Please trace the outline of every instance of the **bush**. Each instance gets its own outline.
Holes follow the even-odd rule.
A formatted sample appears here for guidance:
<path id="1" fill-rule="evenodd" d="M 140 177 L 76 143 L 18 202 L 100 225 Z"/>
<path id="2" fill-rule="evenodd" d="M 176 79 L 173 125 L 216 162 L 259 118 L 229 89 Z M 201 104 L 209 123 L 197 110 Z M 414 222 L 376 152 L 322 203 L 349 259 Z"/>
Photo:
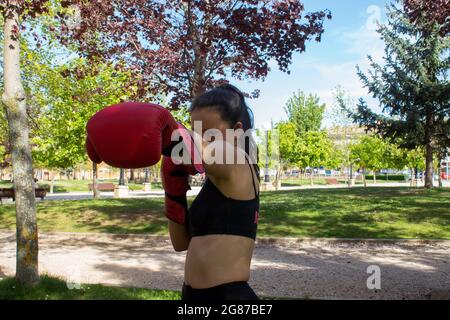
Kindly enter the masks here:
<path id="1" fill-rule="evenodd" d="M 408 177 L 407 175 L 399 174 L 385 175 L 387 174 L 377 174 L 376 176 L 376 180 L 393 181 L 408 181 Z M 373 175 L 366 175 L 366 180 L 373 180 Z"/>

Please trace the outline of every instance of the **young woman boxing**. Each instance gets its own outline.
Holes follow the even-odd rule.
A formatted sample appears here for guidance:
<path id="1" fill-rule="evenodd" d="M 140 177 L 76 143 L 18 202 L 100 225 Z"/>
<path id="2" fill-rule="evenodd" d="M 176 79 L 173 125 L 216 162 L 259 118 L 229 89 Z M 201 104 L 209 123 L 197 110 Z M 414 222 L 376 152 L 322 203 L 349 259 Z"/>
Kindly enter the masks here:
<path id="1" fill-rule="evenodd" d="M 250 276 L 250 267 L 257 227 L 259 212 L 259 169 L 256 163 L 256 149 L 251 139 L 240 139 L 249 135 L 244 133 L 253 127 L 252 115 L 241 92 L 231 85 L 223 85 L 198 96 L 193 102 L 190 111 L 193 124 L 197 121 L 202 124 L 202 135 L 213 130 L 222 134 L 215 136 L 215 140 L 205 138 L 199 150 L 208 151 L 212 145 L 221 155 L 223 161 L 210 161 L 221 157 L 203 152 L 199 163 L 175 163 L 171 153 L 181 141 L 188 147 L 187 155 L 195 154 L 191 136 L 174 119 L 167 109 L 155 104 L 132 102 L 126 102 L 104 108 L 93 116 L 88 122 L 86 146 L 88 155 L 93 162 L 98 163 L 104 162 L 111 166 L 119 168 L 141 168 L 154 165 L 160 161 L 162 154 L 162 180 L 165 191 L 165 213 L 169 220 L 169 229 L 173 247 L 178 251 L 187 250 L 182 298 L 186 300 L 231 299 L 258 299 L 247 283 Z M 206 171 L 207 179 L 202 189 L 188 210 L 186 193 L 189 188 L 188 175 Z M 227 130 L 237 134 L 230 141 L 226 140 Z M 175 132 L 181 132 L 181 139 L 172 139 Z M 233 162 L 227 162 L 231 153 Z"/>
<path id="2" fill-rule="evenodd" d="M 232 156 L 232 163 L 211 163 L 208 158 L 212 155 L 203 153 L 203 164 L 207 178 L 200 192 L 193 202 L 186 217 L 186 223 L 181 225 L 169 220 L 169 231 L 175 250 L 180 251 L 187 250 L 184 284 L 182 290 L 182 300 L 238 299 L 258 299 L 256 295 L 247 282 L 250 276 L 250 267 L 256 234 L 259 211 L 259 169 L 254 158 L 255 150 L 251 150 L 253 145 L 249 140 L 239 142 L 237 133 L 234 141 L 208 141 L 204 138 L 202 150 L 208 150 L 209 143 L 214 143 L 216 148 L 223 147 L 223 160 L 230 159 L 229 153 L 234 152 L 236 156 Z M 198 96 L 192 103 L 190 110 L 193 127 L 196 122 L 202 124 L 202 134 L 215 129 L 225 139 L 227 135 L 227 129 L 238 130 L 242 133 L 253 127 L 252 112 L 246 104 L 243 94 L 232 85 L 223 85 Z M 245 161 L 236 163 L 240 153 Z"/>

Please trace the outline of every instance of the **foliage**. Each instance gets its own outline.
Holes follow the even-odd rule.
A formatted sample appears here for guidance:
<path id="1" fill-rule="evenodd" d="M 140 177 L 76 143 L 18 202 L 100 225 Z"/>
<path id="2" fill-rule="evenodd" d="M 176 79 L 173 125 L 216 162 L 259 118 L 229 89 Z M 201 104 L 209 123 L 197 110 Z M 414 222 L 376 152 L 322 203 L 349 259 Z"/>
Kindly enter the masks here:
<path id="1" fill-rule="evenodd" d="M 369 57 L 372 69 L 367 76 L 358 67 L 358 74 L 365 86 L 380 103 L 383 108 L 383 114 L 374 113 L 361 98 L 356 112 L 350 112 L 355 122 L 379 134 L 383 137 L 397 143 L 402 147 L 412 149 L 422 146 L 426 154 L 426 160 L 427 166 L 425 183 L 426 187 L 431 187 L 432 183 L 431 177 L 432 171 L 433 152 L 440 151 L 450 145 L 450 122 L 450 83 L 448 79 L 448 73 L 450 66 L 448 55 L 450 48 L 450 38 L 440 35 L 440 26 L 436 21 L 426 28 L 416 24 L 412 24 L 404 11 L 392 5 L 388 13 L 389 19 L 388 24 L 380 27 L 379 34 L 386 43 L 384 67 L 378 64 Z"/>
<path id="2" fill-rule="evenodd" d="M 408 177 L 407 175 L 401 175 L 397 174 L 393 175 L 389 174 L 377 174 L 376 176 L 376 180 L 393 181 L 407 181 Z M 373 179 L 373 175 L 365 175 L 366 179 L 371 180 L 369 179 Z"/>
<path id="3" fill-rule="evenodd" d="M 440 32 L 442 36 L 448 35 L 450 32 L 450 2 L 447 0 L 404 0 L 405 9 L 407 14 L 411 21 L 417 25 L 420 25 L 424 27 L 430 27 L 436 23 L 440 26 Z"/>
<path id="4" fill-rule="evenodd" d="M 297 92 L 299 93 L 293 95 L 288 101 L 284 109 L 288 117 L 288 119 L 296 125 L 296 131 L 299 136 L 309 131 L 319 131 L 321 126 L 325 109 L 325 104 L 320 104 L 320 100 L 318 96 L 310 94 L 307 97 L 306 94 L 301 91 Z"/>
<path id="5" fill-rule="evenodd" d="M 366 169 L 376 171 L 386 167 L 386 161 L 385 157 L 386 151 L 386 145 L 383 140 L 376 136 L 365 135 L 361 138 L 359 142 L 352 145 L 351 148 L 350 158 L 352 162 L 362 169 Z"/>
<path id="6" fill-rule="evenodd" d="M 323 22 L 331 17 L 329 10 L 305 13 L 303 4 L 299 1 L 253 0 L 221 1 L 217 0 L 170 1 L 137 0 L 104 1 L 64 0 L 64 5 L 77 5 L 81 16 L 79 25 L 74 29 L 63 25 L 63 35 L 70 34 L 60 40 L 68 42 L 77 41 L 80 51 L 91 57 L 101 56 L 114 61 L 118 59 L 125 61 L 127 66 L 143 77 L 139 80 L 138 85 L 140 95 L 163 93 L 172 95 L 171 106 L 177 107 L 207 89 L 225 81 L 230 77 L 238 79 L 248 78 L 255 79 L 264 79 L 270 70 L 268 62 L 272 59 L 276 61 L 281 71 L 288 72 L 293 53 L 305 51 L 305 43 L 310 40 L 320 41 L 324 31 Z"/>
<path id="7" fill-rule="evenodd" d="M 320 131 L 309 131 L 302 135 L 301 138 L 299 148 L 299 159 L 298 164 L 301 168 L 326 166 L 329 167 L 338 167 L 337 159 L 335 156 L 332 142 L 327 136 L 326 132 Z"/>
<path id="8" fill-rule="evenodd" d="M 296 133 L 296 125 L 292 122 L 287 121 L 283 122 L 279 122 L 275 127 L 279 134 L 279 144 L 280 158 L 282 162 L 295 166 L 298 162 L 299 156 L 298 157 L 299 150 L 298 145 L 299 147 L 300 142 Z"/>
<path id="9" fill-rule="evenodd" d="M 86 160 L 85 144 L 86 134 L 86 123 L 93 114 L 106 106 L 127 100 L 129 92 L 133 90 L 125 85 L 130 74 L 116 69 L 113 65 L 99 62 L 95 64 L 89 64 L 86 59 L 79 58 L 71 60 L 64 65 L 53 68 L 41 65 L 43 68 L 36 68 L 36 80 L 29 84 L 33 93 L 33 100 L 42 110 L 37 120 L 38 126 L 36 134 L 33 140 L 36 146 L 33 155 L 37 162 L 47 167 L 54 168 L 70 168 Z"/>

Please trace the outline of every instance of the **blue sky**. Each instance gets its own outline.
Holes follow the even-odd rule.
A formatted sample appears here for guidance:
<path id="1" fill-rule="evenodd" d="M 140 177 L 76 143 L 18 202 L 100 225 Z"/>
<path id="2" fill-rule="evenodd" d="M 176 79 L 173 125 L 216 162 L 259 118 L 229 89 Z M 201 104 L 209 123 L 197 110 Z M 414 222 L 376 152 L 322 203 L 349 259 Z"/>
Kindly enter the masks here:
<path id="1" fill-rule="evenodd" d="M 279 71 L 275 63 L 271 63 L 273 69 L 264 82 L 249 80 L 231 82 L 246 92 L 250 92 L 256 89 L 261 89 L 261 94 L 259 98 L 248 101 L 255 115 L 255 124 L 257 128 L 269 124 L 271 120 L 276 122 L 286 118 L 283 107 L 291 95 L 299 90 L 309 93 L 317 94 L 328 108 L 334 103 L 333 92 L 339 84 L 356 100 L 361 97 L 365 98 L 373 109 L 379 111 L 377 102 L 371 98 L 357 76 L 355 66 L 359 65 L 363 70 L 367 70 L 368 66 L 367 54 L 373 56 L 376 61 L 382 62 L 384 45 L 375 30 L 376 26 L 375 21 L 386 22 L 386 5 L 390 2 L 386 0 L 304 0 L 306 11 L 313 11 L 327 8 L 332 11 L 333 18 L 325 23 L 325 32 L 320 43 L 312 42 L 307 43 L 306 52 L 294 55 L 290 76 Z M 330 124 L 329 120 L 325 120 L 323 125 L 327 126 Z"/>

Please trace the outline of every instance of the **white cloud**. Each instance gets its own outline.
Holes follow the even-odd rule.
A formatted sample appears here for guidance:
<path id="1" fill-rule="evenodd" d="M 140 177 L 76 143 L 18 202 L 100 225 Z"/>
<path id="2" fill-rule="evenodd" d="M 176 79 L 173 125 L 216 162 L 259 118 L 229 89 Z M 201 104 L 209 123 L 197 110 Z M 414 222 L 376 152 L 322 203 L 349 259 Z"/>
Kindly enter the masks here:
<path id="1" fill-rule="evenodd" d="M 341 63 L 319 63 L 314 66 L 324 80 L 323 88 L 317 91 L 322 100 L 330 107 L 334 102 L 333 91 L 339 84 L 356 101 L 361 97 L 367 100 L 369 104 L 372 108 L 378 108 L 376 103 L 363 85 L 356 72 L 357 65 L 364 71 L 368 70 L 370 66 L 367 56 L 369 55 L 377 62 L 381 64 L 383 63 L 384 50 L 385 46 L 383 41 L 379 38 L 379 34 L 375 30 L 368 21 L 356 31 L 340 30 L 333 34 L 339 38 L 347 47 L 346 52 L 353 55 L 354 59 Z M 368 13 L 377 12 L 374 7 L 368 7 Z"/>

